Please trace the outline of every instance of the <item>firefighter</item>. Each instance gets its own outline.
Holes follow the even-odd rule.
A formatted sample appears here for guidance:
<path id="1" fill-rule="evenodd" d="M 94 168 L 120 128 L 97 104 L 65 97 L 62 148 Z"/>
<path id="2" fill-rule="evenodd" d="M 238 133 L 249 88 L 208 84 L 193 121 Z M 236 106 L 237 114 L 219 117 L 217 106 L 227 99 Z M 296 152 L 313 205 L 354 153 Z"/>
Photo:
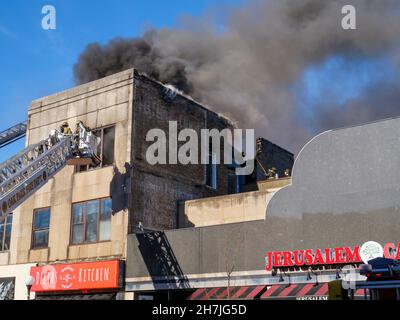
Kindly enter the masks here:
<path id="1" fill-rule="evenodd" d="M 284 174 L 285 177 L 289 177 L 290 175 L 290 170 L 289 169 L 285 169 Z"/>
<path id="2" fill-rule="evenodd" d="M 64 122 L 60 128 L 60 132 L 65 135 L 72 135 L 72 132 L 68 124 L 68 122 Z"/>

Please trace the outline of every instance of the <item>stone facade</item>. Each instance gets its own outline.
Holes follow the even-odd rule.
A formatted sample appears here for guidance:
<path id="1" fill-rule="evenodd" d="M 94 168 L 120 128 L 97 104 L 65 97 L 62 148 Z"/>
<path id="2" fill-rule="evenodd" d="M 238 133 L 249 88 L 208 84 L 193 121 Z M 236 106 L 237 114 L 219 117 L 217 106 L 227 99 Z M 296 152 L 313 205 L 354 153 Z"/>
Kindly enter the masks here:
<path id="1" fill-rule="evenodd" d="M 269 202 L 275 193 L 282 188 L 290 184 L 291 178 L 284 178 L 275 180 L 262 180 L 257 183 L 259 191 L 245 192 L 236 194 L 193 200 L 185 201 L 183 209 L 180 215 L 180 227 L 201 227 L 257 220 L 264 220 L 266 217 L 266 209 Z"/>

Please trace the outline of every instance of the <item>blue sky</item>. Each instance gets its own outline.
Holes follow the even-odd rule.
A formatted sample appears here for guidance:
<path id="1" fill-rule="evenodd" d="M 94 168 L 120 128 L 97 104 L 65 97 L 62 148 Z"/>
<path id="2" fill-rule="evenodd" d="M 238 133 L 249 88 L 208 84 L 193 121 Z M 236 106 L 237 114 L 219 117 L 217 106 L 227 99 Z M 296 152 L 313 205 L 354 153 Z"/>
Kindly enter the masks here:
<path id="1" fill-rule="evenodd" d="M 79 55 L 88 43 L 97 41 L 103 43 L 116 36 L 125 37 L 140 36 L 146 29 L 172 26 L 176 25 L 183 15 L 198 16 L 223 4 L 237 5 L 241 0 L 201 0 L 191 1 L 183 0 L 155 1 L 127 0 L 86 0 L 82 1 L 74 0 L 50 0 L 46 1 L 32 0 L 0 1 L 0 95 L 1 99 L 0 114 L 2 120 L 0 130 L 4 130 L 12 125 L 25 120 L 27 116 L 27 108 L 32 100 L 44 96 L 66 89 L 74 85 L 72 69 Z M 57 29 L 44 31 L 41 27 L 41 23 L 43 16 L 41 12 L 43 6 L 48 4 L 55 6 L 57 14 Z M 24 140 L 0 150 L 0 162 L 4 161 L 13 153 L 23 148 Z"/>
<path id="2" fill-rule="evenodd" d="M 350 99 L 356 99 L 361 96 L 374 85 L 382 81 L 393 82 L 397 81 L 398 77 L 397 71 L 394 67 L 391 58 L 384 56 L 370 57 L 358 55 L 359 56 L 350 56 L 334 55 L 328 57 L 319 63 L 311 66 L 306 69 L 302 77 L 294 85 L 294 89 L 298 97 L 299 107 L 302 111 L 303 119 L 299 119 L 304 122 L 312 135 L 317 133 L 311 125 L 313 120 L 314 112 L 317 108 L 330 102 L 332 106 L 344 106 Z"/>

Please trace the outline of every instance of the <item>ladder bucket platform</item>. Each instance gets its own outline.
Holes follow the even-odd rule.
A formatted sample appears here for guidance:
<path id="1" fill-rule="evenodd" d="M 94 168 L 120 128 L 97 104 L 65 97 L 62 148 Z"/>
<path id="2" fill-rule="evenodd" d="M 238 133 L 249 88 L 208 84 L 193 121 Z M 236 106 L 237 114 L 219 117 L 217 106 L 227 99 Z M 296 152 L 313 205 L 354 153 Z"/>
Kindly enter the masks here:
<path id="1" fill-rule="evenodd" d="M 76 166 L 93 165 L 97 164 L 90 158 L 77 157 L 75 158 L 71 158 L 67 160 L 67 165 Z"/>

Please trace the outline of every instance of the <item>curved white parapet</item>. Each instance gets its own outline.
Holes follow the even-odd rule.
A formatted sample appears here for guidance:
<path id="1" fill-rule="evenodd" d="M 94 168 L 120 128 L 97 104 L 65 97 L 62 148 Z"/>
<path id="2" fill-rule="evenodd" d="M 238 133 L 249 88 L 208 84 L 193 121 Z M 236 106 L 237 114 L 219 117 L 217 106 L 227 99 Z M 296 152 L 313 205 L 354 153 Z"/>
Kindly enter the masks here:
<path id="1" fill-rule="evenodd" d="M 267 218 L 272 216 L 292 218 L 301 218 L 305 214 L 318 214 L 325 213 L 334 214 L 357 213 L 368 213 L 400 207 L 400 118 L 395 118 L 342 129 L 327 131 L 315 137 L 303 147 L 295 161 L 292 173 L 292 185 L 279 190 L 271 200 L 267 208 Z"/>

